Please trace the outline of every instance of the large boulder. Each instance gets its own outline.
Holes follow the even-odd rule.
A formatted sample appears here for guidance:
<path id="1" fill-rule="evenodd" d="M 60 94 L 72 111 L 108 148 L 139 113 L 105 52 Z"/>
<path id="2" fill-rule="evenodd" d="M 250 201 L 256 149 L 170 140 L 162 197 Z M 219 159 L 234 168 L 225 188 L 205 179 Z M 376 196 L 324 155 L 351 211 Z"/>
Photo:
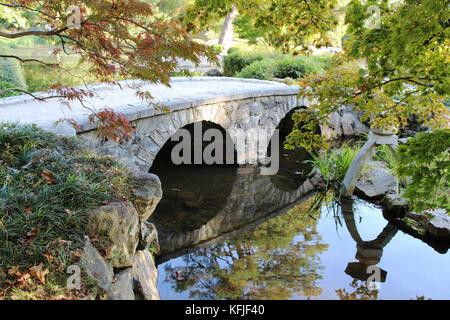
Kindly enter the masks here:
<path id="1" fill-rule="evenodd" d="M 157 285 L 158 271 L 154 263 L 152 254 L 147 250 L 141 250 L 136 252 L 136 255 L 134 256 L 133 263 L 132 267 L 135 284 L 136 292 L 142 299 L 147 300 L 160 300 L 159 293 L 156 286 Z"/>
<path id="2" fill-rule="evenodd" d="M 94 247 L 90 241 L 90 240 L 87 236 L 85 240 L 84 252 L 80 259 L 80 265 L 84 270 L 89 277 L 96 281 L 98 287 L 106 291 L 108 291 L 110 287 L 113 280 L 114 275 L 112 266 L 102 257 Z"/>
<path id="3" fill-rule="evenodd" d="M 398 179 L 386 170 L 384 169 L 373 169 L 361 179 L 357 183 L 355 188 L 356 192 L 366 198 L 370 199 L 379 200 L 383 198 L 387 194 L 399 194 Z"/>
<path id="4" fill-rule="evenodd" d="M 132 201 L 135 207 L 138 212 L 140 221 L 146 221 L 154 211 L 157 205 L 161 199 L 163 194 L 160 181 L 158 176 L 152 174 L 137 170 L 130 171 L 135 187 L 133 194 L 134 199 Z"/>
<path id="5" fill-rule="evenodd" d="M 133 272 L 132 268 L 128 268 L 123 270 L 116 274 L 111 285 L 107 291 L 107 298 L 111 300 L 135 300 L 135 295 L 133 290 L 134 284 L 133 276 Z"/>
<path id="6" fill-rule="evenodd" d="M 112 266 L 121 268 L 131 266 L 138 243 L 139 227 L 139 220 L 137 210 L 128 202 L 122 202 L 118 203 L 114 203 L 94 209 L 90 213 L 90 228 L 94 234 L 98 235 L 101 246 L 104 250 L 106 258 Z"/>

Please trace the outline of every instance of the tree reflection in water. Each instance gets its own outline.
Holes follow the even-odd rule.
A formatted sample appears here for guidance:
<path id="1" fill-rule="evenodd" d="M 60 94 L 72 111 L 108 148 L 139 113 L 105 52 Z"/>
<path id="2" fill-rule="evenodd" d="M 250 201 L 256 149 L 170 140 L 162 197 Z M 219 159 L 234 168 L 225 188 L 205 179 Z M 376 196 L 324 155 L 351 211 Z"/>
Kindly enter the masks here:
<path id="1" fill-rule="evenodd" d="M 339 289 L 335 291 L 340 300 L 378 300 L 378 289 L 369 289 L 365 281 L 363 281 L 356 279 L 352 279 L 354 280 L 350 283 L 350 287 L 354 288 L 356 290 L 353 292 L 349 292 L 345 289 Z"/>
<path id="2" fill-rule="evenodd" d="M 170 262 L 164 265 L 168 281 L 176 292 L 182 292 L 189 290 L 190 298 L 197 299 L 289 299 L 298 296 L 314 297 L 321 294 L 322 290 L 315 282 L 321 278 L 321 272 L 324 268 L 320 261 L 320 254 L 327 249 L 328 245 L 323 243 L 321 237 L 316 230 L 317 221 L 305 215 L 309 205 L 308 201 L 286 213 L 232 239 L 197 251 L 183 257 L 184 266 L 173 266 Z"/>

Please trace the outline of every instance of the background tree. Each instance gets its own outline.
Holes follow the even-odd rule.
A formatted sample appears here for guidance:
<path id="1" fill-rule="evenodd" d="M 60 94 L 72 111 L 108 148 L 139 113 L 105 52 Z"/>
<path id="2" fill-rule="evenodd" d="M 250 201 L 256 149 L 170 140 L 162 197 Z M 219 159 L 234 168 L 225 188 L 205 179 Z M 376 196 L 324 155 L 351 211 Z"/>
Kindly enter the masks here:
<path id="1" fill-rule="evenodd" d="M 302 49 L 308 48 L 305 39 L 310 39 L 311 44 L 319 46 L 327 45 L 329 41 L 327 34 L 337 23 L 333 13 L 336 4 L 336 0 L 327 1 L 323 0 L 308 1 L 288 0 L 272 0 L 264 1 L 256 0 L 244 1 L 222 0 L 196 0 L 188 9 L 183 18 L 184 23 L 189 31 L 197 32 L 208 27 L 210 22 L 226 16 L 235 7 L 241 16 L 252 15 L 252 25 L 259 30 L 264 32 L 263 36 L 266 42 L 285 51 L 298 52 Z"/>
<path id="2" fill-rule="evenodd" d="M 235 5 L 233 4 L 231 8 L 231 10 L 227 15 L 224 22 L 219 40 L 218 44 L 222 46 L 223 53 L 227 53 L 228 49 L 231 47 L 234 33 L 234 22 L 238 14 L 238 10 L 237 10 Z"/>

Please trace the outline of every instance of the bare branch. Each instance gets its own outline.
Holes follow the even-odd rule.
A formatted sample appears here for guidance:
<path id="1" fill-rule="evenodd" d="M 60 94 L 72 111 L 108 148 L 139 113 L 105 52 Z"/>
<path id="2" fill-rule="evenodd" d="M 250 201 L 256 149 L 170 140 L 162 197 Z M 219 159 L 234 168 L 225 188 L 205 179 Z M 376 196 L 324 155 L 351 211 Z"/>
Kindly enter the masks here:
<path id="1" fill-rule="evenodd" d="M 18 60 L 23 63 L 32 62 L 40 63 L 41 64 L 52 67 L 56 67 L 60 65 L 57 63 L 47 63 L 43 61 L 36 59 L 24 59 L 17 56 L 11 55 L 0 55 L 0 58 L 14 59 Z"/>
<path id="2" fill-rule="evenodd" d="M 31 8 L 24 5 L 16 4 L 0 3 L 1 6 L 4 6 L 12 8 L 18 8 L 25 9 L 29 11 L 37 12 L 48 17 L 52 19 L 56 19 L 58 18 L 40 10 Z"/>
<path id="3" fill-rule="evenodd" d="M 13 33 L 9 33 L 0 31 L 0 37 L 8 38 L 9 39 L 13 39 L 28 36 L 54 36 L 59 34 L 68 29 L 68 27 L 65 27 L 58 30 L 54 30 L 46 31 L 43 30 L 38 28 L 34 28 L 24 31 Z"/>
<path id="4" fill-rule="evenodd" d="M 0 92 L 0 96 L 8 92 L 13 91 L 21 92 L 34 98 L 39 101 L 44 101 L 49 99 L 60 98 L 67 98 L 66 96 L 62 96 L 60 95 L 43 97 L 37 96 L 25 90 L 17 88 L 9 88 L 1 91 Z"/>

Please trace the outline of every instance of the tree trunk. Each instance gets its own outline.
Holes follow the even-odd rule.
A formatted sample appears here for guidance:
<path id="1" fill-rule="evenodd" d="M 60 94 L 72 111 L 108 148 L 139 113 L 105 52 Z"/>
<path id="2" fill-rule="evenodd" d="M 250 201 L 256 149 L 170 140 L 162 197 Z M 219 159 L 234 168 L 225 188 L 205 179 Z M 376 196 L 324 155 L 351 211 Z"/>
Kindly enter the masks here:
<path id="1" fill-rule="evenodd" d="M 226 54 L 229 48 L 231 47 L 233 38 L 233 23 L 236 17 L 237 17 L 238 11 L 234 5 L 232 7 L 232 11 L 229 12 L 225 20 L 220 37 L 219 42 L 219 43 L 222 47 L 222 53 Z"/>

